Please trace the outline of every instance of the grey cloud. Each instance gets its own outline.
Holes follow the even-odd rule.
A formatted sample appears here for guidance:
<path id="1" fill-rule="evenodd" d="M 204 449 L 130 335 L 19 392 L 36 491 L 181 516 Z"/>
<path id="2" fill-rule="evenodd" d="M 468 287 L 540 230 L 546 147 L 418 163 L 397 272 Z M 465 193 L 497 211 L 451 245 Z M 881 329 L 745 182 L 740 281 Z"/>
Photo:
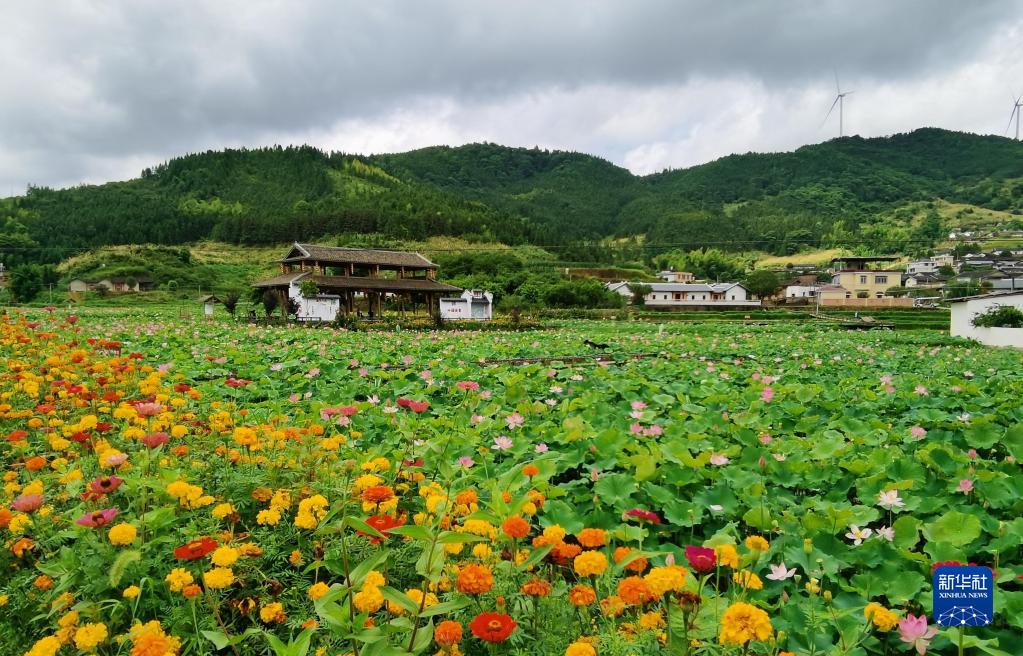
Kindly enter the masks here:
<path id="1" fill-rule="evenodd" d="M 8 4 L 0 17 L 16 28 L 0 47 L 0 82 L 7 91 L 0 112 L 0 186 L 97 180 L 97 160 L 103 173 L 151 154 L 159 159 L 188 151 L 232 144 L 262 145 L 266 140 L 329 131 L 341 121 L 373 121 L 432 99 L 448 100 L 467 110 L 537 93 L 566 93 L 603 86 L 639 92 L 713 78 L 751 79 L 772 89 L 801 89 L 812 84 L 830 86 L 833 66 L 849 83 L 910 81 L 967 64 L 991 49 L 991 41 L 1020 19 L 1021 0 L 970 3 L 920 0 L 852 2 L 796 0 L 786 2 L 691 0 L 473 2 L 469 1 L 285 2 L 77 2 L 65 4 L 36 3 Z M 645 144 L 607 144 L 606 152 L 622 153 Z M 685 131 L 684 120 L 670 129 Z"/>

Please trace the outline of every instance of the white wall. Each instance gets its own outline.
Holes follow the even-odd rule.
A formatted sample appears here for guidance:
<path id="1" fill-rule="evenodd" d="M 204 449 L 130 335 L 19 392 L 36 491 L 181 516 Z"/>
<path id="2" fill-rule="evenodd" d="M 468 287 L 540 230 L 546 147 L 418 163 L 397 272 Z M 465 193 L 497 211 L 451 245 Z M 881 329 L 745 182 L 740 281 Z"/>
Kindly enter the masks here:
<path id="1" fill-rule="evenodd" d="M 1009 328 L 980 328 L 972 325 L 972 321 L 975 316 L 984 312 L 989 308 L 997 305 L 1012 306 L 1023 310 L 1023 294 L 1013 296 L 992 296 L 988 298 L 983 297 L 962 302 L 952 302 L 950 329 L 950 334 L 976 340 L 984 344 L 994 346 L 1013 346 L 1023 348 L 1023 329 Z"/>

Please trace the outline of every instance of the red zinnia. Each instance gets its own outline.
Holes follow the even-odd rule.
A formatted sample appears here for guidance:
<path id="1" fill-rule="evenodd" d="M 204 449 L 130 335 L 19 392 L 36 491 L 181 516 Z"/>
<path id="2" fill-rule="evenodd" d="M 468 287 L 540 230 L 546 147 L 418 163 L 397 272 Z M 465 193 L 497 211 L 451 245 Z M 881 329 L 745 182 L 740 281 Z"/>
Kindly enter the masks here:
<path id="1" fill-rule="evenodd" d="M 366 521 L 367 524 L 382 534 L 385 538 L 389 537 L 388 530 L 405 524 L 405 516 L 398 517 L 386 514 L 369 517 Z M 372 536 L 370 541 L 374 544 L 381 542 L 382 538 Z M 367 533 L 356 530 L 359 535 L 368 535 Z"/>
<path id="2" fill-rule="evenodd" d="M 490 612 L 484 612 L 476 616 L 469 626 L 473 634 L 478 638 L 490 643 L 500 643 L 506 641 L 518 624 L 507 614 Z"/>
<path id="3" fill-rule="evenodd" d="M 19 441 L 25 439 L 29 434 L 28 432 L 20 429 L 13 431 L 5 436 L 5 439 L 11 442 Z"/>
<path id="4" fill-rule="evenodd" d="M 429 409 L 429 402 L 425 401 L 420 402 L 418 401 L 410 401 L 408 406 L 411 411 L 415 413 L 423 413 Z"/>
<path id="5" fill-rule="evenodd" d="M 711 548 L 690 545 L 685 547 L 685 556 L 693 570 L 702 573 L 706 573 L 714 570 L 717 562 L 717 556 L 715 550 Z"/>
<path id="6" fill-rule="evenodd" d="M 648 522 L 659 525 L 661 523 L 660 519 L 656 513 L 638 508 L 634 508 L 627 511 L 623 514 L 623 519 L 635 518 L 642 522 Z"/>
<path id="7" fill-rule="evenodd" d="M 218 542 L 207 537 L 202 537 L 175 549 L 174 554 L 175 558 L 185 560 L 195 560 L 203 557 L 213 551 L 218 547 Z"/>

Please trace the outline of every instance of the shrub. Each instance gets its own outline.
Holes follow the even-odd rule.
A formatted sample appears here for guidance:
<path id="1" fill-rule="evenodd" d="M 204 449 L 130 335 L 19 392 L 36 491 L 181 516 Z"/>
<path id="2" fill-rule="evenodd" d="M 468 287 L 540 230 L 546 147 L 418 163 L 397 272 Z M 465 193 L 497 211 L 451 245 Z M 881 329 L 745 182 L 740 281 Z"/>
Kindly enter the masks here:
<path id="1" fill-rule="evenodd" d="M 1013 328 L 1023 328 L 1023 310 L 1012 306 L 995 305 L 987 309 L 985 312 L 977 314 L 973 319 L 972 324 L 977 327 L 983 327 L 990 328 L 994 327 Z"/>

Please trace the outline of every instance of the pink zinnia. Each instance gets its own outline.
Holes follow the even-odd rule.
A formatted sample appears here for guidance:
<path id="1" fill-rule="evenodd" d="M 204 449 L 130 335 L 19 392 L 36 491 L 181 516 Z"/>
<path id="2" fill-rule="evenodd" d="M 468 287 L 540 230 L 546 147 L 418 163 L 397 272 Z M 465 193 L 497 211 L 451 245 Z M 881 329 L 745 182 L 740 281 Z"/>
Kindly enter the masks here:
<path id="1" fill-rule="evenodd" d="M 160 414 L 164 409 L 163 405 L 159 403 L 147 402 L 138 403 L 134 406 L 139 416 L 146 417 L 151 417 Z"/>
<path id="2" fill-rule="evenodd" d="M 115 476 L 105 476 L 94 479 L 90 484 L 90 489 L 93 494 L 100 496 L 113 492 L 119 488 L 124 481 L 122 478 Z"/>
<path id="3" fill-rule="evenodd" d="M 926 615 L 915 616 L 911 614 L 899 621 L 899 636 L 902 641 L 915 648 L 917 652 L 920 656 L 924 656 L 930 643 L 930 641 L 938 631 L 937 627 L 928 627 Z"/>
<path id="4" fill-rule="evenodd" d="M 20 495 L 12 501 L 11 506 L 16 510 L 20 512 L 29 513 L 33 512 L 41 506 L 44 500 L 44 496 L 37 494 L 32 494 L 28 495 Z"/>
<path id="5" fill-rule="evenodd" d="M 109 508 L 88 513 L 84 515 L 76 521 L 76 524 L 91 528 L 97 528 L 105 525 L 112 521 L 119 513 L 118 509 L 114 508 Z"/>
<path id="6" fill-rule="evenodd" d="M 150 449 L 154 449 L 166 443 L 169 439 L 169 435 L 166 433 L 161 431 L 145 435 L 141 440 L 144 445 Z"/>
<path id="7" fill-rule="evenodd" d="M 477 391 L 480 387 L 478 382 L 468 380 L 457 382 L 456 387 L 459 389 L 467 391 Z"/>

